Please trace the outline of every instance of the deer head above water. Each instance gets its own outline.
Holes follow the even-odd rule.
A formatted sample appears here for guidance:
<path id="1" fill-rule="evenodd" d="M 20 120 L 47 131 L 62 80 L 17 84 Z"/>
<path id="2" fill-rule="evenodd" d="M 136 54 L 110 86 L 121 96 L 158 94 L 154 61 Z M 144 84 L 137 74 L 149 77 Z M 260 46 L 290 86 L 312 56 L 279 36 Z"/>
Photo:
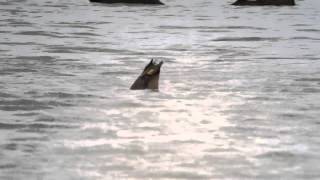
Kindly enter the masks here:
<path id="1" fill-rule="evenodd" d="M 132 90 L 136 90 L 151 89 L 155 90 L 159 89 L 159 85 L 160 70 L 163 63 L 163 61 L 161 61 L 158 63 L 154 62 L 154 61 L 152 58 L 151 60 L 147 66 L 146 66 L 141 74 L 132 85 L 130 89 Z"/>

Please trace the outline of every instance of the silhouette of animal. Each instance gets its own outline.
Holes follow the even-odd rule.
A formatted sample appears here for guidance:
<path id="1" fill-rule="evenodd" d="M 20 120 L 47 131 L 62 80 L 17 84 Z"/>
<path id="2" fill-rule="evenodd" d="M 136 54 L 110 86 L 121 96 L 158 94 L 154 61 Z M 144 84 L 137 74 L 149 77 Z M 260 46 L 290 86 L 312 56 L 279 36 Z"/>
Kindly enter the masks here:
<path id="1" fill-rule="evenodd" d="M 163 61 L 161 61 L 158 63 L 154 62 L 152 58 L 151 60 L 147 66 L 145 67 L 143 71 L 140 75 L 135 81 L 130 88 L 132 90 L 136 90 L 151 89 L 155 90 L 159 89 L 159 85 L 160 70 L 163 63 Z"/>

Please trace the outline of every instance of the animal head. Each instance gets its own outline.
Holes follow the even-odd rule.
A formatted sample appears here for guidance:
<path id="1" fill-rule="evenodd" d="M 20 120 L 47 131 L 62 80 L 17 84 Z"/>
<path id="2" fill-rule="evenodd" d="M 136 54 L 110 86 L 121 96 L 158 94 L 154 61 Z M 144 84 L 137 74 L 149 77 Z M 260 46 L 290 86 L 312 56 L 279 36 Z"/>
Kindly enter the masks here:
<path id="1" fill-rule="evenodd" d="M 151 60 L 146 66 L 141 74 L 133 84 L 130 89 L 132 90 L 149 89 L 158 89 L 159 85 L 158 85 L 161 67 L 162 67 L 163 61 L 161 61 L 158 63 L 151 59 Z"/>
<path id="2" fill-rule="evenodd" d="M 152 58 L 151 61 L 149 63 L 144 69 L 141 75 L 144 76 L 150 76 L 150 77 L 160 74 L 160 70 L 163 63 L 163 61 L 161 61 L 158 63 L 156 63 Z"/>

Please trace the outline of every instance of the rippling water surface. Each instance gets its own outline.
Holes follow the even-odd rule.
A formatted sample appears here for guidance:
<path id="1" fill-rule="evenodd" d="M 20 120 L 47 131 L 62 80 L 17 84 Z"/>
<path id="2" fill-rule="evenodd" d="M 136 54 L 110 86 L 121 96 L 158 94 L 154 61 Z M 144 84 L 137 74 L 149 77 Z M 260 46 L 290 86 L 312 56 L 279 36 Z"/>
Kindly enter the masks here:
<path id="1" fill-rule="evenodd" d="M 228 5 L 233 1 L 213 0 L 164 0 L 167 6 L 135 6 L 91 4 L 84 0 L 9 0 L 1 0 L 0 5 L 0 174 L 0 179 L 49 180 L 83 179 L 87 180 L 128 179 L 273 179 L 320 179 L 320 141 L 320 55 L 319 51 L 320 33 L 320 4 L 318 0 L 297 0 L 298 7 L 235 7 Z M 128 91 L 130 86 L 151 57 L 164 60 L 160 83 L 160 91 Z"/>

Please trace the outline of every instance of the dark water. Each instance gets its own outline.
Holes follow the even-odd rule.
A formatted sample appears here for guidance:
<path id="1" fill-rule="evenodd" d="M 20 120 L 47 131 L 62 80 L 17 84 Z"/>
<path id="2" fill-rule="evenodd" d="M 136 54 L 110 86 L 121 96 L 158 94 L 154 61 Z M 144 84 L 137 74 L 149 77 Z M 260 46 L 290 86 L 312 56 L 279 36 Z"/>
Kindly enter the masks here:
<path id="1" fill-rule="evenodd" d="M 320 179 L 320 141 L 320 61 L 319 45 L 320 39 L 320 4 L 318 0 L 297 0 L 298 7 L 235 7 L 228 5 L 233 1 L 211 0 L 163 0 L 168 6 L 134 6 L 89 4 L 86 0 L 47 0 L 1 0 L 0 8 L 0 179 L 49 180 L 89 179 L 87 180 L 117 179 L 274 179 Z M 160 91 L 128 91 L 130 86 L 150 58 L 158 58 L 165 61 L 161 74 Z"/>

